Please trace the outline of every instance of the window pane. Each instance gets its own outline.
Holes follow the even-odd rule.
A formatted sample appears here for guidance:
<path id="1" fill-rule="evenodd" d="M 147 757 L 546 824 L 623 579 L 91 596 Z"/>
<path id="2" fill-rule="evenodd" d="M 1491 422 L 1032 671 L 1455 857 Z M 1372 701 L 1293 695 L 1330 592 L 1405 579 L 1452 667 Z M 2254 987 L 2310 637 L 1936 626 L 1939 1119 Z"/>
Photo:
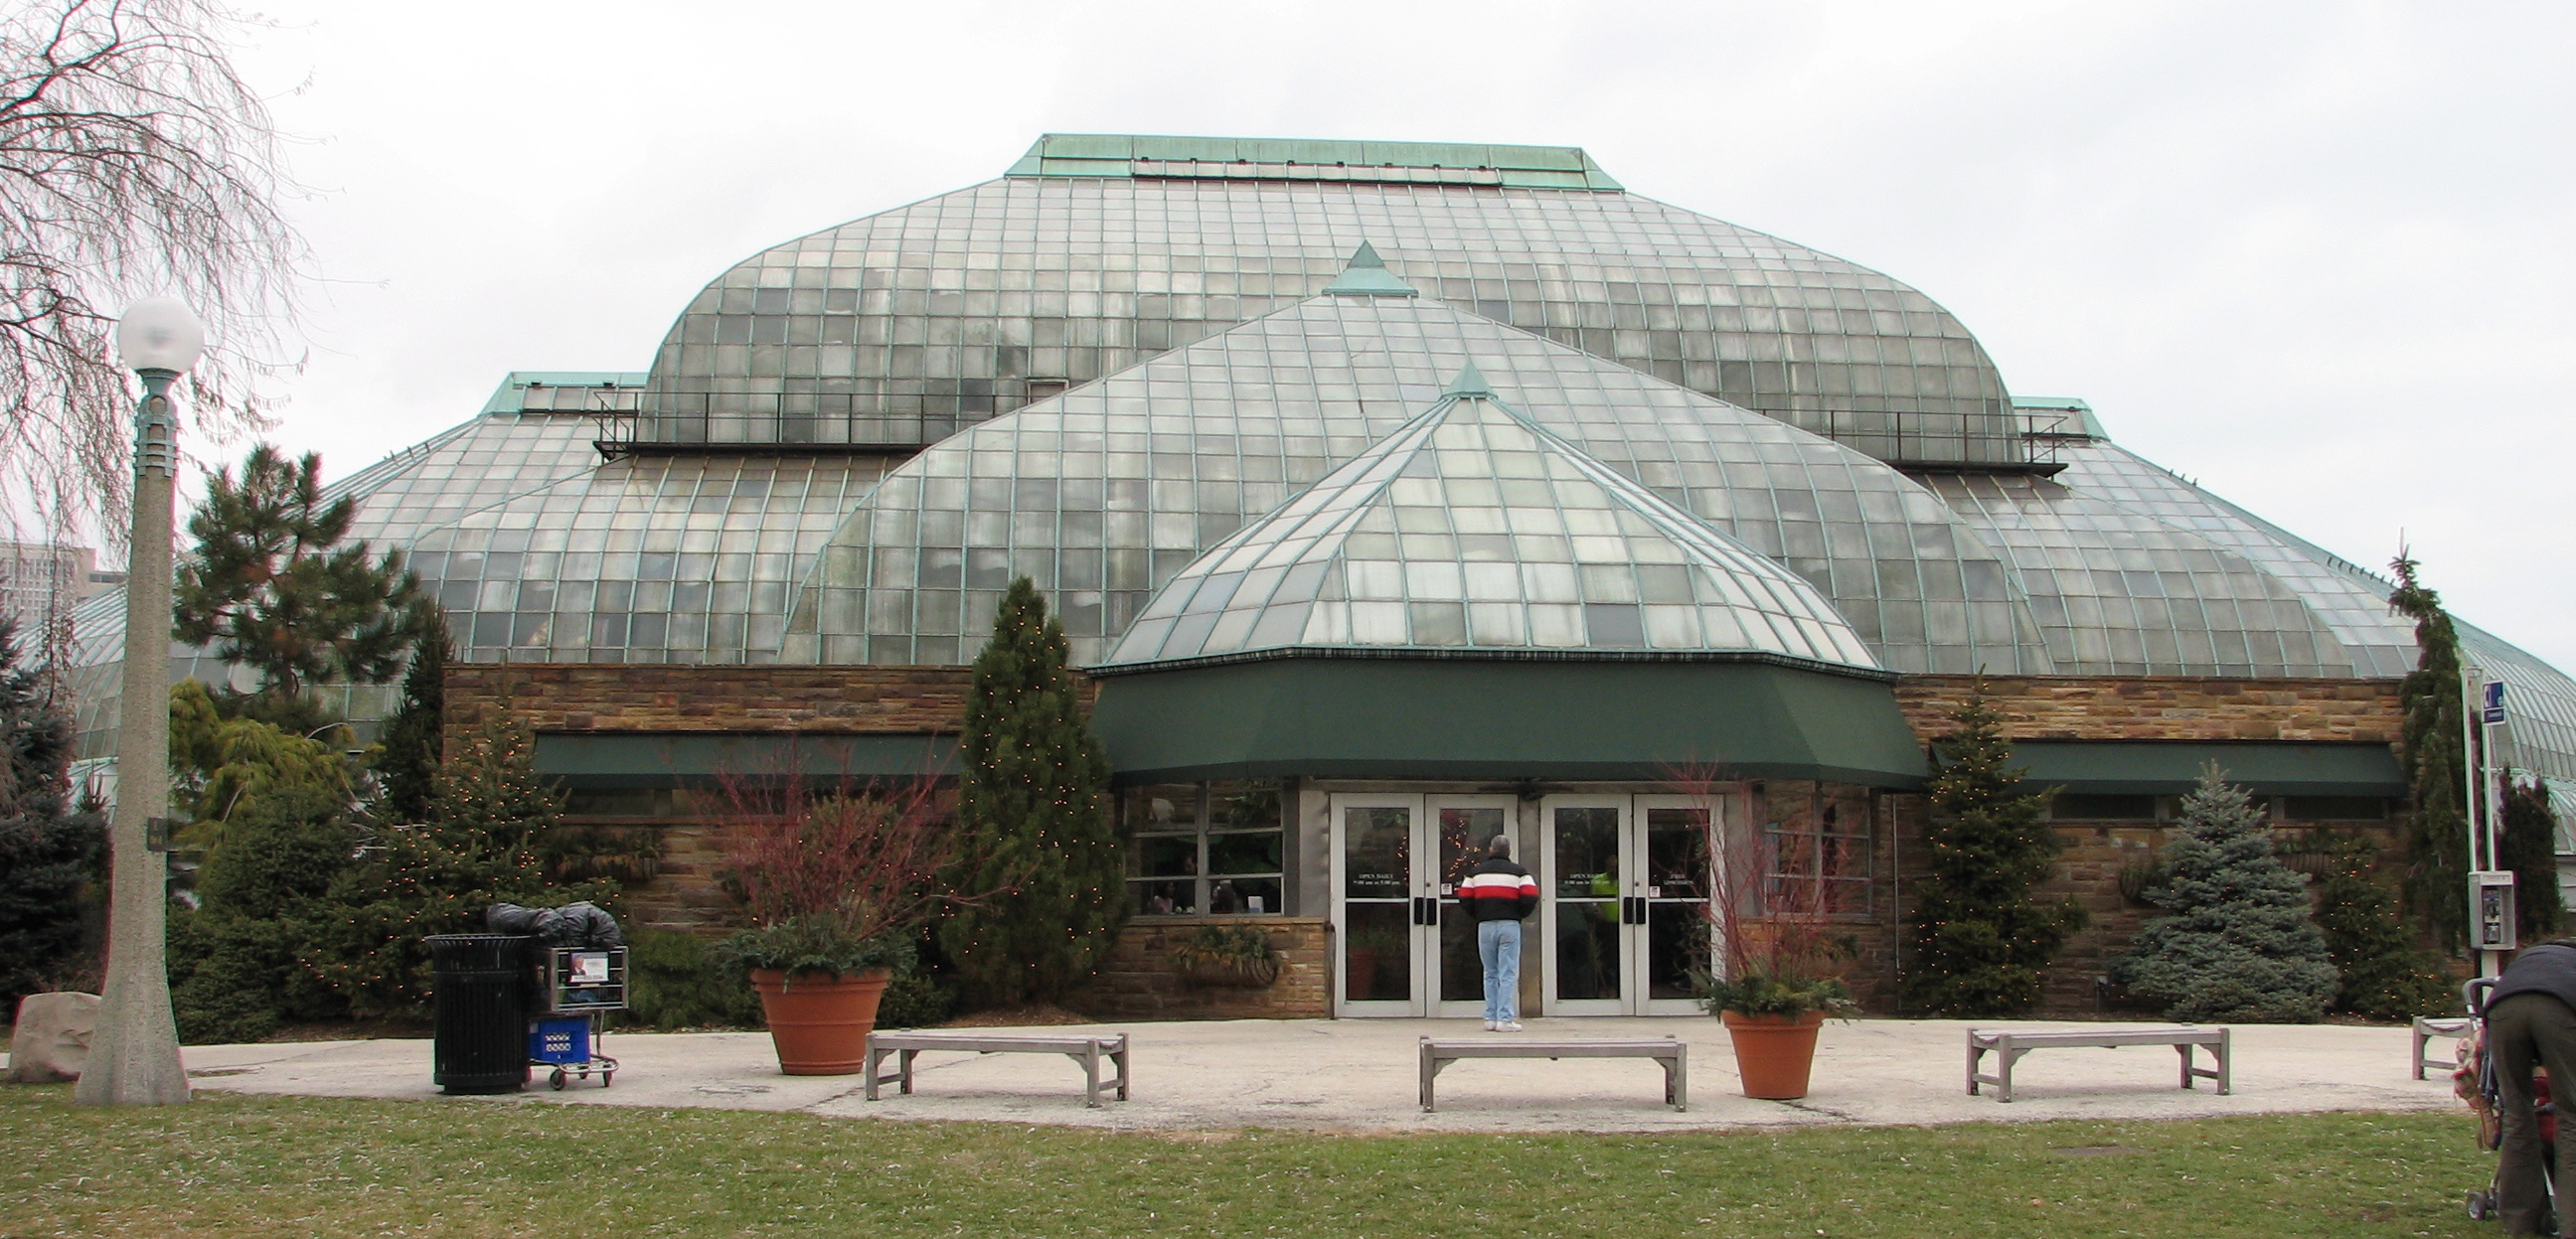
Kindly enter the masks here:
<path id="1" fill-rule="evenodd" d="M 1209 873 L 1219 875 L 1248 874 L 1275 874 L 1282 871 L 1283 835 L 1278 832 L 1216 834 L 1209 837 Z"/>

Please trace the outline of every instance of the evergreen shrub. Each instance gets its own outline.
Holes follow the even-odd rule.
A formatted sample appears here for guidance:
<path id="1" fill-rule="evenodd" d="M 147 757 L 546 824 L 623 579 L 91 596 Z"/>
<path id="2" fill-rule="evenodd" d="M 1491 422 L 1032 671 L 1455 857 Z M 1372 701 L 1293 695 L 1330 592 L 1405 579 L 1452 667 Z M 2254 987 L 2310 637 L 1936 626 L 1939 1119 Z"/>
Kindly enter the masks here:
<path id="1" fill-rule="evenodd" d="M 2112 974 L 2137 997 L 2164 1004 L 2168 1018 L 2187 1021 L 2282 1023 L 2315 1023 L 2336 991 L 2337 975 L 2323 935 L 2311 919 L 2305 879 L 2276 858 L 2263 811 L 2213 763 L 2182 802 L 2183 818 L 2162 856 L 2170 877 L 2149 898 L 2167 914 L 2151 920 L 2136 935 Z"/>
<path id="2" fill-rule="evenodd" d="M 2090 922 L 2088 912 L 2071 898 L 2055 904 L 2038 904 L 2032 894 L 2051 872 L 2063 845 L 2044 817 L 2049 791 L 2024 791 L 2025 769 L 2013 767 L 1999 717 L 1979 684 L 1951 714 L 1954 731 L 1935 745 L 1930 790 L 1932 821 L 1925 833 L 1931 860 L 1906 926 L 1907 949 L 1900 988 L 1908 1010 L 1953 1017 L 1999 1016 L 2027 1011 L 2040 1000 L 2044 970 L 2067 938 Z"/>
<path id="3" fill-rule="evenodd" d="M 630 1019 L 662 1031 L 713 1027 L 760 1028 L 764 1024 L 758 995 L 741 971 L 722 967 L 708 943 L 689 933 L 663 930 L 639 930 L 629 935 Z"/>
<path id="4" fill-rule="evenodd" d="M 2398 896 L 2376 878 L 2377 847 L 2359 834 L 2340 834 L 2329 840 L 2322 880 L 2317 883 L 2314 919 L 2325 940 L 2329 959 L 2338 973 L 2333 1009 L 2380 1021 L 2403 1022 L 2415 1016 L 2449 1014 L 2458 1008 L 2457 998 L 2439 974 L 2436 960 L 2418 943 L 2413 926 L 2400 913 Z"/>

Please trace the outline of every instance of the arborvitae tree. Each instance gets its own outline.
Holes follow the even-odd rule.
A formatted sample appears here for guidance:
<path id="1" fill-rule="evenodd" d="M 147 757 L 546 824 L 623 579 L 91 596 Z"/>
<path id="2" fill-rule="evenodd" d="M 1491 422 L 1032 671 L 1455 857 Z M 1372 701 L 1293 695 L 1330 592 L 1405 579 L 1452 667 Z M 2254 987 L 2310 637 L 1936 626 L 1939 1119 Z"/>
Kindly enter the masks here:
<path id="1" fill-rule="evenodd" d="M 498 901 L 550 907 L 580 899 L 611 905 L 618 890 L 610 881 L 550 887 L 533 844 L 560 814 L 561 800 L 533 771 L 533 736 L 505 711 L 463 738 L 439 769 L 429 822 L 383 829 L 359 862 L 344 872 L 328 894 L 338 916 L 304 958 L 361 1015 L 425 1013 L 428 958 L 422 939 L 431 934 L 481 932 L 485 908 Z"/>
<path id="2" fill-rule="evenodd" d="M 2558 822 L 2546 784 L 2536 777 L 2528 781 L 2512 780 L 2503 804 L 2503 828 L 2499 844 L 2501 865 L 2516 874 L 2519 942 L 2529 945 L 2558 937 L 2565 914 L 2556 861 Z"/>
<path id="3" fill-rule="evenodd" d="M 270 693 L 293 698 L 304 684 L 323 680 L 381 684 L 399 670 L 423 623 L 417 575 L 406 569 L 399 549 L 374 560 L 364 542 L 341 547 L 356 513 L 355 499 L 323 500 L 318 455 L 292 462 L 271 445 L 261 444 L 247 457 L 238 481 L 227 467 L 209 474 L 207 498 L 187 522 L 196 546 L 180 562 L 174 597 L 178 638 L 212 646 L 218 656 L 259 670 Z"/>
<path id="4" fill-rule="evenodd" d="M 433 602 L 425 605 L 423 626 L 402 685 L 402 704 L 385 729 L 376 768 L 382 791 L 378 814 L 394 822 L 414 823 L 426 820 L 431 810 L 434 784 L 442 754 L 444 671 L 453 654 L 452 639 L 442 611 Z"/>
<path id="5" fill-rule="evenodd" d="M 2376 878 L 2377 847 L 2368 839 L 2355 833 L 2332 838 L 2326 849 L 2326 872 L 2316 889 L 2315 922 L 2325 939 L 2328 957 L 2339 975 L 2333 1009 L 2382 1021 L 2405 1021 L 2417 1015 L 2447 1014 L 2457 1006 L 2457 999 L 2439 974 L 2436 959 L 2422 947 L 2412 927 L 2401 917 L 2397 895 Z"/>
<path id="6" fill-rule="evenodd" d="M 2406 825 L 2407 870 L 2403 888 L 2408 908 L 2422 920 L 2440 948 L 2455 951 L 2466 947 L 2468 839 L 2463 797 L 2466 766 L 2459 640 L 2436 592 L 2419 583 L 2416 563 L 2402 550 L 2391 566 L 2400 583 L 2389 599 L 2393 609 L 2415 620 L 2420 663 L 2402 684 L 2402 749 L 2409 776 Z"/>
<path id="7" fill-rule="evenodd" d="M 1105 805 L 1106 761 L 1084 723 L 1064 637 L 1030 579 L 1014 580 L 998 609 L 993 637 L 974 665 L 960 752 L 963 765 L 957 813 L 961 857 L 951 887 L 961 891 L 1011 890 L 983 906 L 958 910 L 941 923 L 937 937 L 969 1000 L 989 1005 L 1054 999 L 1091 973 L 1125 919 L 1124 863 Z"/>
<path id="8" fill-rule="evenodd" d="M 2317 1021 L 2336 991 L 2338 978 L 2323 935 L 2311 919 L 2306 879 L 2276 858 L 2264 812 L 2212 762 L 2182 803 L 2183 821 L 2161 855 L 2167 878 L 2146 897 L 2167 913 L 2143 926 L 2112 973 L 2132 994 L 2167 1005 L 2167 1017 L 2178 1020 L 2301 1023 Z"/>
<path id="9" fill-rule="evenodd" d="M 230 820 L 247 798 L 289 785 L 310 787 L 345 809 L 352 803 L 347 763 L 326 745 L 249 716 L 224 717 L 219 700 L 200 683 L 190 679 L 172 687 L 170 731 L 171 803 L 175 816 L 190 824 L 182 836 L 191 845 L 211 849 L 219 843 Z"/>
<path id="10" fill-rule="evenodd" d="M 21 651 L 10 621 L 0 619 L 0 768 L 0 1003 L 13 1012 L 18 996 L 43 989 L 72 962 L 81 945 L 83 893 L 104 847 L 104 824 L 96 813 L 67 810 L 72 724 L 47 695 L 40 675 L 20 665 Z"/>
<path id="11" fill-rule="evenodd" d="M 1907 922 L 1907 955 L 1900 989 L 1908 1008 L 1947 1016 L 1992 1016 L 2026 1011 L 2040 999 L 2043 971 L 2068 936 L 2088 924 L 2088 913 L 2072 899 L 2048 906 L 2033 902 L 2033 892 L 2048 876 L 2063 845 L 2043 818 L 2047 794 L 2022 791 L 2025 769 L 2009 767 L 2010 750 L 1997 713 L 1979 683 L 1951 714 L 1954 732 L 1936 744 L 1931 776 L 1930 874 L 1916 889 L 1916 904 Z"/>

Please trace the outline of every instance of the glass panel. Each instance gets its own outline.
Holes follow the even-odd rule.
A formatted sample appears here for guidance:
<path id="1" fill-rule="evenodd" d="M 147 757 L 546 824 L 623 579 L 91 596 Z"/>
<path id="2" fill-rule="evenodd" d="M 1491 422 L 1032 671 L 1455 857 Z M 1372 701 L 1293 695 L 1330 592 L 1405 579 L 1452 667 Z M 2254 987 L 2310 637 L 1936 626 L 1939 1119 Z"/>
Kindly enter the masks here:
<path id="1" fill-rule="evenodd" d="M 1623 996 L 1622 937 L 1618 899 L 1622 891 L 1620 865 L 1620 810 L 1611 806 L 1560 806 L 1553 811 L 1552 847 L 1557 898 L 1555 942 L 1558 998 L 1566 1000 L 1617 999 Z"/>
<path id="2" fill-rule="evenodd" d="M 1208 839 L 1209 872 L 1214 875 L 1273 874 L 1282 872 L 1282 834 L 1276 831 L 1242 834 L 1213 834 Z"/>
<path id="3" fill-rule="evenodd" d="M 1447 1002 L 1482 1002 L 1482 964 L 1474 923 L 1467 910 L 1447 898 L 1473 867 L 1484 859 L 1491 839 L 1507 830 L 1507 811 L 1500 807 L 1444 807 L 1439 810 L 1440 889 L 1439 998 Z"/>
<path id="4" fill-rule="evenodd" d="M 1141 916 L 1196 914 L 1196 882 L 1192 880 L 1159 881 L 1149 880 L 1129 883 L 1135 910 Z"/>
<path id="5" fill-rule="evenodd" d="M 1198 841 L 1196 836 L 1146 836 L 1138 840 L 1139 875 L 1147 877 L 1194 877 L 1198 872 Z"/>
<path id="6" fill-rule="evenodd" d="M 1444 1002 L 1482 1002 L 1482 961 L 1475 924 L 1462 906 L 1443 904 L 1441 913 L 1439 962 L 1440 966 L 1439 997 Z"/>
<path id="7" fill-rule="evenodd" d="M 1705 898 L 1711 888 L 1709 864 L 1710 856 L 1706 810 L 1694 808 L 1649 808 L 1646 815 L 1647 879 L 1650 897 L 1668 899 Z"/>
<path id="8" fill-rule="evenodd" d="M 1615 900 L 1558 901 L 1556 912 L 1556 998 L 1564 1000 L 1619 999 L 1623 992 L 1620 944 L 1621 933 Z"/>
<path id="9" fill-rule="evenodd" d="M 1404 807 L 1355 807 L 1344 810 L 1344 896 L 1349 899 L 1409 899 L 1412 894 L 1410 865 L 1411 813 Z"/>
<path id="10" fill-rule="evenodd" d="M 1208 910 L 1211 915 L 1256 914 L 1274 914 L 1280 911 L 1281 887 L 1280 878 L 1218 878 L 1211 882 Z"/>
<path id="11" fill-rule="evenodd" d="M 1505 832 L 1505 810 L 1498 807 L 1486 808 L 1442 808 L 1439 812 L 1440 838 L 1440 893 L 1445 897 L 1486 854 L 1491 839 Z"/>
<path id="12" fill-rule="evenodd" d="M 1345 906 L 1344 964 L 1348 1001 L 1404 1001 L 1412 998 L 1410 950 L 1412 928 L 1408 903 L 1364 903 L 1354 902 Z"/>
<path id="13" fill-rule="evenodd" d="M 1711 924 L 1704 900 L 1649 901 L 1647 905 L 1647 996 L 1652 999 L 1687 999 L 1694 996 L 1691 973 L 1707 968 L 1711 951 Z"/>

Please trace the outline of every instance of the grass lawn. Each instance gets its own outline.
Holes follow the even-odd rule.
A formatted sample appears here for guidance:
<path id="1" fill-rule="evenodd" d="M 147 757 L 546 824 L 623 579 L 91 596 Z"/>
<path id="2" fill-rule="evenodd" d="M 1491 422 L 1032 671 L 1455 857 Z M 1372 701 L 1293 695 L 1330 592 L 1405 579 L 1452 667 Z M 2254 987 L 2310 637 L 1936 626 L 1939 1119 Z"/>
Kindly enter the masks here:
<path id="1" fill-rule="evenodd" d="M 554 1105 L 496 1100 L 402 1102 L 201 1095 L 192 1105 L 159 1111 L 75 1109 L 67 1087 L 0 1087 L 0 1236 L 329 1235 L 336 1236 L 983 1235 L 1748 1236 L 2263 1236 L 2496 1235 L 2493 1223 L 2468 1222 L 2459 1201 L 2492 1171 L 2464 1114 L 2286 1116 L 2173 1122 L 2066 1122 L 1704 1135 L 1337 1136 L 1267 1131 L 1136 1134 L 981 1124 L 829 1120 L 793 1114 Z"/>

